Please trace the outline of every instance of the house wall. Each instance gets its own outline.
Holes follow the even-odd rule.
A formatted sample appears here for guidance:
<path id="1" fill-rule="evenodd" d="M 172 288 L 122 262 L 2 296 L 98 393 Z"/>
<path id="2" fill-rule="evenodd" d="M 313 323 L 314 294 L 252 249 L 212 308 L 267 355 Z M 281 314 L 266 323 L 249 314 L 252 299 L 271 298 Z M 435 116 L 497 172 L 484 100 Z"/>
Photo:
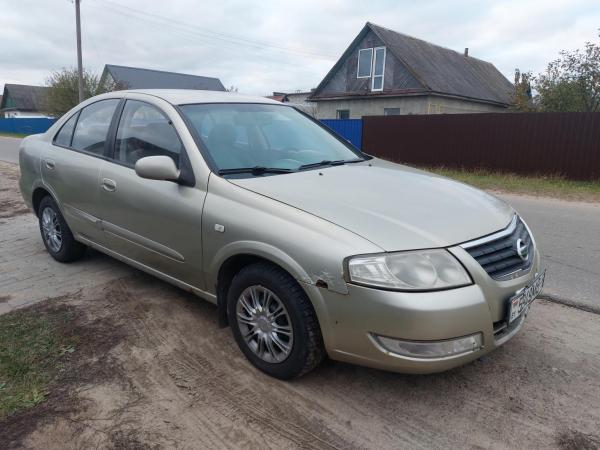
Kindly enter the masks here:
<path id="1" fill-rule="evenodd" d="M 400 115 L 421 114 L 445 114 L 499 112 L 507 112 L 506 108 L 492 105 L 464 100 L 432 96 L 415 96 L 411 97 L 366 98 L 335 100 L 321 100 L 317 102 L 317 119 L 334 119 L 338 117 L 336 111 L 345 109 L 349 110 L 352 119 L 368 116 L 384 115 L 384 108 L 400 108 Z"/>
<path id="2" fill-rule="evenodd" d="M 316 117 L 317 111 L 317 104 L 313 102 L 308 102 L 307 99 L 310 95 L 310 93 L 292 93 L 290 94 L 286 94 L 288 101 L 286 104 L 295 107 L 300 110 L 313 117 Z"/>
<path id="3" fill-rule="evenodd" d="M 362 40 L 342 63 L 342 64 L 330 80 L 324 85 L 319 93 L 320 96 L 324 96 L 340 94 L 367 94 L 371 92 L 371 78 L 357 78 L 358 58 L 358 53 L 360 49 L 380 47 L 386 45 L 370 30 Z M 423 87 L 397 58 L 388 50 L 386 56 L 384 75 L 384 85 L 383 92 L 387 91 L 403 89 L 422 89 Z"/>
<path id="4" fill-rule="evenodd" d="M 307 104 L 307 98 L 309 97 L 311 93 L 309 92 L 303 92 L 301 93 L 290 93 L 286 94 L 288 99 L 290 103 L 297 104 Z"/>

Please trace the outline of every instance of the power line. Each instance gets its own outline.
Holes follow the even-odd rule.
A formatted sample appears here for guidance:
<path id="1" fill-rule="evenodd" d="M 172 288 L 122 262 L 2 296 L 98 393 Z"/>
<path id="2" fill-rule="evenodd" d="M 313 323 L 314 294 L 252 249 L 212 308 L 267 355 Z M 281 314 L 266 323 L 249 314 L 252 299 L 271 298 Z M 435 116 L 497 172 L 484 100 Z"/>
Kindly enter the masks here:
<path id="1" fill-rule="evenodd" d="M 225 42 L 215 41 L 217 42 L 210 42 L 204 40 L 202 45 L 207 45 L 219 50 L 221 52 L 228 52 L 237 56 L 238 57 L 247 57 L 248 53 L 246 52 L 242 53 L 245 49 L 239 46 L 232 46 Z M 198 43 L 198 37 L 195 33 L 188 30 L 177 27 L 173 27 L 169 30 L 163 30 L 164 32 L 168 32 L 173 35 L 188 42 L 196 44 Z M 120 15 L 124 14 L 121 11 L 114 9 L 109 5 L 102 5 L 89 2 L 86 4 L 103 12 L 107 11 L 117 13 Z M 299 65 L 280 59 L 276 60 L 276 62 L 278 67 L 288 67 L 297 69 Z M 139 17 L 131 16 L 142 22 L 147 23 L 153 26 L 156 26 L 157 22 L 152 19 L 148 19 L 144 17 Z M 274 62 L 273 60 L 262 57 L 261 62 Z"/>
<path id="2" fill-rule="evenodd" d="M 280 46 L 262 41 L 251 40 L 244 37 L 229 34 L 206 29 L 177 20 L 142 11 L 123 5 L 118 4 L 108 0 L 95 0 L 101 2 L 114 12 L 136 18 L 141 20 L 150 19 L 154 21 L 178 30 L 200 37 L 216 40 L 238 46 L 242 46 L 273 50 L 309 57 L 330 60 L 335 59 L 336 55 L 315 52 L 311 50 L 305 50 Z"/>

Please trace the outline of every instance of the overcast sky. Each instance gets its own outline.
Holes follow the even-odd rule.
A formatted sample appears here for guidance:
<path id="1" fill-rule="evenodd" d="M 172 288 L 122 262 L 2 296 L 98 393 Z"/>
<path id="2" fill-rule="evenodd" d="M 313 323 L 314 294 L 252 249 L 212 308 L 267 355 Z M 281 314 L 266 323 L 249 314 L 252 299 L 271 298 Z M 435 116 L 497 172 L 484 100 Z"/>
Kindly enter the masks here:
<path id="1" fill-rule="evenodd" d="M 192 0 L 155 1 L 149 0 L 82 0 L 83 58 L 85 67 L 97 73 L 108 63 L 219 77 L 225 86 L 235 85 L 241 92 L 264 95 L 277 91 L 307 90 L 316 86 L 367 21 L 459 51 L 469 46 L 471 55 L 492 62 L 512 81 L 515 68 L 538 72 L 563 49 L 581 48 L 585 41 L 596 40 L 600 26 L 600 0 L 420 0 L 294 0 L 222 0 L 207 2 Z M 50 71 L 76 65 L 74 4 L 68 0 L 0 0 L 0 88 L 6 83 L 43 84 Z"/>

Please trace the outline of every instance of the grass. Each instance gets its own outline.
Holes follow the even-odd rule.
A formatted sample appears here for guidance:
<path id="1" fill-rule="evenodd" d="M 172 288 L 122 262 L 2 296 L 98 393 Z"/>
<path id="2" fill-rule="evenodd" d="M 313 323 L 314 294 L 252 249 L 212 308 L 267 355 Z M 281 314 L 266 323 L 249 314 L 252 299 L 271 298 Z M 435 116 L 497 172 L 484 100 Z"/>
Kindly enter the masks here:
<path id="1" fill-rule="evenodd" d="M 8 137 L 21 138 L 28 136 L 28 134 L 17 133 L 5 132 L 0 132 L 0 136 L 4 137 Z"/>
<path id="2" fill-rule="evenodd" d="M 556 176 L 524 176 L 511 173 L 501 173 L 484 170 L 464 170 L 439 167 L 437 168 L 426 168 L 426 170 L 469 184 L 482 189 L 513 193 L 552 197 L 570 200 L 576 200 L 592 202 L 600 202 L 600 181 L 575 181 Z"/>
<path id="3" fill-rule="evenodd" d="M 76 350 L 77 338 L 64 331 L 69 329 L 71 314 L 64 310 L 43 310 L 32 308 L 13 312 L 0 316 L 0 419 L 14 413 L 37 405 L 45 400 L 53 381 L 63 368 L 70 354 Z"/>

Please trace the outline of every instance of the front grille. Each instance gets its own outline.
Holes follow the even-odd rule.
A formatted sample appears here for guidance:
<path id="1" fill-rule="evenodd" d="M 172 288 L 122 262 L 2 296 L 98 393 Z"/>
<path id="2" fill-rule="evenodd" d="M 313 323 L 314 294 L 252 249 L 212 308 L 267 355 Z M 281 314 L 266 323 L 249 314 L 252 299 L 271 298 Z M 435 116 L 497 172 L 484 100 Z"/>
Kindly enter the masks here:
<path id="1" fill-rule="evenodd" d="M 507 279 L 529 269 L 532 263 L 534 254 L 534 248 L 532 240 L 527 228 L 521 219 L 515 215 L 513 220 L 509 226 L 504 230 L 489 236 L 466 243 L 461 245 L 483 268 L 491 277 L 497 280 Z M 522 258 L 519 254 L 519 247 L 521 252 Z"/>

